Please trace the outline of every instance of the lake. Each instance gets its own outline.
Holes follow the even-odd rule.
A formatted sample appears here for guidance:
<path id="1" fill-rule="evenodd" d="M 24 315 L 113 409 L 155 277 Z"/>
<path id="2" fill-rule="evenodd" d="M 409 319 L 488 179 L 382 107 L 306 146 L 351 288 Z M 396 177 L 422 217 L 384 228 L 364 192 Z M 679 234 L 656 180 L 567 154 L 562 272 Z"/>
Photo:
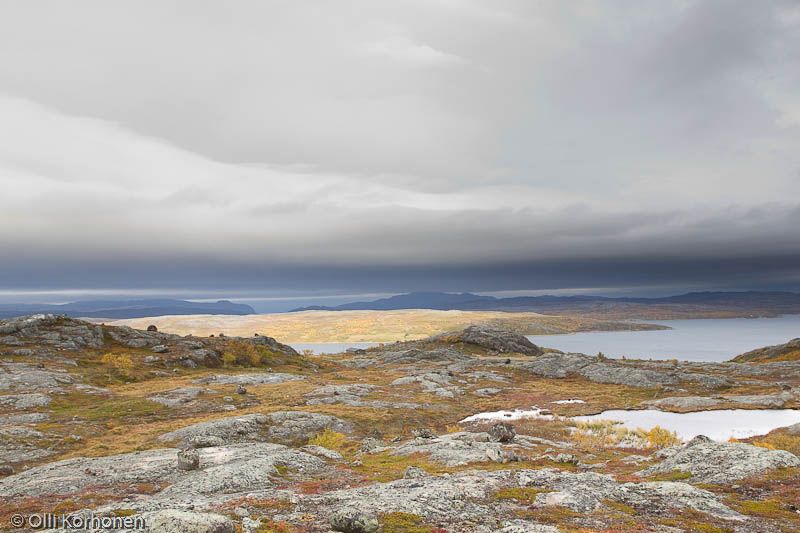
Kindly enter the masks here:
<path id="1" fill-rule="evenodd" d="M 724 361 L 749 350 L 769 345 L 779 344 L 800 336 L 800 315 L 787 315 L 779 318 L 678 320 L 651 322 L 670 326 L 672 330 L 601 332 L 590 332 L 561 335 L 528 336 L 534 343 L 568 352 L 578 352 L 593 355 L 600 351 L 610 357 L 674 359 L 693 361 Z M 318 354 L 343 352 L 349 348 L 368 348 L 379 343 L 354 342 L 350 343 L 287 343 L 298 351 L 309 349 Z"/>
<path id="2" fill-rule="evenodd" d="M 577 352 L 593 355 L 601 352 L 609 357 L 619 358 L 623 356 L 630 358 L 667 360 L 674 359 L 693 361 L 726 361 L 744 352 L 765 346 L 784 343 L 800 336 L 800 315 L 787 315 L 777 318 L 676 320 L 652 322 L 669 326 L 672 330 L 603 332 L 591 332 L 562 335 L 528 336 L 536 344 L 569 352 Z"/>

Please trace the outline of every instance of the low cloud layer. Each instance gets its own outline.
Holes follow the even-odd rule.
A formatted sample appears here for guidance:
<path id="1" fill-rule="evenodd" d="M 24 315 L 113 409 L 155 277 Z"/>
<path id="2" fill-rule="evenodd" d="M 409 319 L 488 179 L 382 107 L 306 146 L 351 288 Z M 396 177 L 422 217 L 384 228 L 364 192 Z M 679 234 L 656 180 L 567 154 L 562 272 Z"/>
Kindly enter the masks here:
<path id="1" fill-rule="evenodd" d="M 0 3 L 0 249 L 0 289 L 75 288 L 229 288 L 397 291 L 419 288 L 491 290 L 650 285 L 800 288 L 800 70 L 800 9 L 794 2 L 493 2 L 439 1 L 401 3 L 270 3 L 140 2 L 124 5 L 105 2 Z"/>

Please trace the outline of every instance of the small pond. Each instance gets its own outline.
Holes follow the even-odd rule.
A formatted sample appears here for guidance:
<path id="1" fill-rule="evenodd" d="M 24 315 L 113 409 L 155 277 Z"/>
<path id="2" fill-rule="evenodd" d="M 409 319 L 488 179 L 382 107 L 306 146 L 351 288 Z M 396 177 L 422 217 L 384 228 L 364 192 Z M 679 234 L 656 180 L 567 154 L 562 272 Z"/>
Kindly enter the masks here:
<path id="1" fill-rule="evenodd" d="M 688 440 L 701 434 L 718 441 L 725 441 L 732 437 L 739 439 L 766 434 L 774 429 L 800 423 L 800 409 L 753 410 L 737 409 L 700 411 L 688 413 L 676 413 L 650 409 L 645 410 L 608 410 L 596 415 L 574 417 L 573 420 L 588 421 L 601 419 L 621 421 L 626 428 L 633 429 L 640 428 L 648 430 L 656 426 L 676 432 L 681 439 Z"/>
<path id="2" fill-rule="evenodd" d="M 308 349 L 317 354 L 335 354 L 344 352 L 350 348 L 358 348 L 363 349 L 376 346 L 380 343 L 354 342 L 350 342 L 348 343 L 286 343 L 299 352 Z"/>
<path id="3" fill-rule="evenodd" d="M 732 437 L 739 439 L 766 434 L 774 429 L 800 423 L 800 409 L 750 410 L 741 409 L 713 410 L 684 413 L 676 413 L 650 409 L 645 410 L 610 410 L 594 415 L 573 417 L 572 420 L 587 422 L 599 420 L 618 420 L 627 428 L 649 430 L 656 426 L 676 432 L 678 436 L 685 441 L 701 434 L 718 441 L 726 441 Z M 461 422 L 489 421 L 496 420 L 512 421 L 524 418 L 553 418 L 548 414 L 543 414 L 543 409 L 534 407 L 529 410 L 515 410 L 478 413 L 462 420 Z"/>

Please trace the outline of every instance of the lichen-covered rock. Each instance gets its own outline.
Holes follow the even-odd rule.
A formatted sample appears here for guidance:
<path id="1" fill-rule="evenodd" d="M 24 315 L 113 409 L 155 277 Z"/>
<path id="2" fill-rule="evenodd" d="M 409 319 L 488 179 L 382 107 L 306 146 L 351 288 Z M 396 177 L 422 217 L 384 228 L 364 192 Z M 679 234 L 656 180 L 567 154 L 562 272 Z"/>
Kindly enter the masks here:
<path id="1" fill-rule="evenodd" d="M 376 533 L 379 528 L 379 523 L 376 515 L 365 512 L 355 507 L 351 507 L 337 510 L 330 514 L 329 521 L 332 529 L 344 533 Z"/>
<path id="2" fill-rule="evenodd" d="M 421 468 L 417 466 L 408 466 L 404 472 L 403 477 L 405 479 L 414 479 L 423 477 L 427 476 L 427 472 Z"/>
<path id="3" fill-rule="evenodd" d="M 196 383 L 213 385 L 235 385 L 256 386 L 270 384 L 279 384 L 288 381 L 305 379 L 305 377 L 286 373 L 249 373 L 245 374 L 227 375 L 223 374 L 213 375 L 193 381 Z"/>
<path id="4" fill-rule="evenodd" d="M 420 428 L 412 430 L 412 436 L 416 438 L 431 439 L 436 438 L 436 434 L 432 430 L 428 428 Z"/>
<path id="5" fill-rule="evenodd" d="M 219 514 L 189 512 L 170 509 L 156 512 L 149 517 L 148 527 L 151 531 L 162 533 L 235 533 L 236 527 L 233 521 Z"/>
<path id="6" fill-rule="evenodd" d="M 357 367 L 367 367 L 377 365 L 384 366 L 396 364 L 400 365 L 424 363 L 438 363 L 457 362 L 466 363 L 472 361 L 473 358 L 457 350 L 448 348 L 431 350 L 423 350 L 415 348 L 408 349 L 378 352 L 375 356 L 367 359 L 356 359 L 352 364 Z"/>
<path id="7" fill-rule="evenodd" d="M 4 362 L 0 366 L 0 390 L 21 391 L 47 391 L 60 390 L 65 385 L 70 385 L 76 383 L 77 379 L 65 371 L 61 371 L 46 369 L 41 365 L 19 362 L 20 363 Z"/>
<path id="8" fill-rule="evenodd" d="M 225 445 L 225 440 L 220 437 L 212 435 L 197 435 L 197 436 L 190 438 L 188 442 L 189 447 L 197 449 L 198 448 L 203 448 L 223 446 Z"/>
<path id="9" fill-rule="evenodd" d="M 200 457 L 196 449 L 190 448 L 191 449 L 179 450 L 177 454 L 177 469 L 186 471 L 199 469 Z"/>
<path id="10" fill-rule="evenodd" d="M 495 442 L 489 442 L 489 436 L 485 433 L 458 432 L 439 436 L 431 439 L 413 439 L 397 446 L 388 452 L 392 455 L 401 455 L 428 454 L 429 460 L 449 466 L 461 466 L 473 463 L 485 462 L 489 460 L 504 462 L 514 460 L 513 455 L 502 452 L 509 446 Z M 518 437 L 516 445 L 526 448 L 532 448 L 534 444 Z"/>
<path id="11" fill-rule="evenodd" d="M 701 409 L 718 405 L 723 401 L 714 398 L 694 396 L 684 396 L 682 397 L 668 397 L 642 402 L 645 405 L 658 408 L 673 408 L 683 410 Z"/>
<path id="12" fill-rule="evenodd" d="M 300 448 L 301 451 L 317 456 L 326 458 L 331 460 L 338 461 L 344 460 L 342 454 L 334 450 L 329 449 L 322 446 L 312 445 L 307 445 Z"/>
<path id="13" fill-rule="evenodd" d="M 513 520 L 503 524 L 503 528 L 498 531 L 501 533 L 559 533 L 558 528 L 549 525 L 539 524 L 523 520 Z"/>
<path id="14" fill-rule="evenodd" d="M 244 416 L 223 418 L 213 420 L 192 425 L 162 435 L 158 438 L 164 442 L 184 440 L 188 445 L 189 439 L 198 436 L 215 436 L 221 438 L 227 442 L 236 439 L 251 437 L 256 438 L 269 420 L 265 414 L 249 414 Z"/>
<path id="15" fill-rule="evenodd" d="M 243 440 L 264 440 L 283 443 L 292 443 L 307 440 L 327 428 L 344 433 L 350 433 L 354 430 L 352 424 L 331 415 L 299 411 L 279 411 L 267 414 L 249 414 L 236 417 L 222 418 L 192 425 L 162 435 L 158 438 L 164 442 L 181 441 L 178 447 L 187 447 L 190 439 L 197 436 L 214 436 L 222 438 L 226 442 L 233 442 Z"/>
<path id="16" fill-rule="evenodd" d="M 378 439 L 372 437 L 368 437 L 363 439 L 361 443 L 360 450 L 361 453 L 373 453 L 378 450 L 385 447 L 384 443 Z"/>
<path id="17" fill-rule="evenodd" d="M 212 389 L 198 387 L 183 387 L 148 396 L 148 399 L 168 407 L 177 407 L 195 400 L 199 396 L 203 394 L 213 394 L 217 392 Z"/>
<path id="18" fill-rule="evenodd" d="M 487 431 L 490 439 L 494 442 L 504 442 L 504 443 L 513 441 L 516 435 L 516 431 L 513 425 L 503 422 L 493 424 Z"/>
<path id="19" fill-rule="evenodd" d="M 283 354 L 289 356 L 299 356 L 298 352 L 288 345 L 279 342 L 274 338 L 262 335 L 255 335 L 254 337 L 244 338 L 235 338 L 238 340 L 257 346 L 266 346 L 270 351 Z M 221 333 L 220 336 L 224 336 Z"/>
<path id="20" fill-rule="evenodd" d="M 535 359 L 518 364 L 519 367 L 541 376 L 549 378 L 564 378 L 571 374 L 576 374 L 598 383 L 608 383 L 639 387 L 655 387 L 674 384 L 679 382 L 679 378 L 671 373 L 630 366 L 619 362 L 604 362 L 596 358 L 581 354 L 570 353 L 566 354 L 556 353 L 547 353 Z"/>
<path id="21" fill-rule="evenodd" d="M 785 450 L 772 450 L 743 443 L 723 443 L 714 441 L 700 435 L 682 447 L 661 451 L 661 456 L 667 456 L 665 460 L 640 472 L 643 476 L 672 472 L 676 470 L 691 473 L 691 481 L 727 485 L 751 475 L 760 474 L 779 467 L 800 467 L 800 458 Z"/>
<path id="22" fill-rule="evenodd" d="M 520 461 L 521 457 L 517 453 L 510 449 L 501 448 L 487 448 L 486 453 L 487 457 L 493 461 L 503 464 L 506 464 L 510 462 Z"/>
<path id="23" fill-rule="evenodd" d="M 221 500 L 224 495 L 233 499 L 239 493 L 271 488 L 280 475 L 276 465 L 282 465 L 302 474 L 313 474 L 327 467 L 327 463 L 317 457 L 279 444 L 265 443 L 246 443 L 234 445 L 194 450 L 198 453 L 203 469 L 185 471 L 176 469 L 175 448 L 151 450 L 101 457 L 77 457 L 30 468 L 0 480 L 0 499 L 16 496 L 35 497 L 51 494 L 71 494 L 94 485 L 120 486 L 127 484 L 149 483 L 167 487 L 141 502 L 138 508 L 145 510 L 161 509 L 179 502 L 196 503 L 201 496 Z"/>
<path id="24" fill-rule="evenodd" d="M 517 353 L 534 356 L 538 356 L 544 353 L 542 349 L 534 344 L 524 336 L 517 333 L 505 330 L 492 328 L 480 325 L 474 325 L 465 329 L 456 335 L 457 340 L 464 343 L 476 345 L 491 350 L 502 353 Z M 444 334 L 444 336 L 452 336 L 452 334 Z"/>
<path id="25" fill-rule="evenodd" d="M 30 393 L 28 394 L 20 394 L 0 396 L 0 406 L 18 410 L 24 410 L 39 407 L 45 407 L 50 405 L 51 401 L 50 397 L 44 394 L 38 393 Z"/>

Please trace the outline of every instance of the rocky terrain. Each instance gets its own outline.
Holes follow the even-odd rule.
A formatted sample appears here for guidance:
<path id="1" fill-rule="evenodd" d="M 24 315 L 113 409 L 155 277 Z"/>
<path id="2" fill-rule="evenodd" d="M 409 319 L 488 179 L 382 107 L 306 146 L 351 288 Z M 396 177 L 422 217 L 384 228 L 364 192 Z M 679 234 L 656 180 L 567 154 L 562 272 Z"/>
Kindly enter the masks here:
<path id="1" fill-rule="evenodd" d="M 121 520 L 139 516 L 153 532 L 275 532 L 279 531 L 406 532 L 708 531 L 772 532 L 800 530 L 800 430 L 795 425 L 744 441 L 719 443 L 700 436 L 684 444 L 666 430 L 632 431 L 610 424 L 584 424 L 569 417 L 612 409 L 656 408 L 680 412 L 732 407 L 749 409 L 800 407 L 800 361 L 705 363 L 618 360 L 547 350 L 514 333 L 484 326 L 325 357 L 307 357 L 270 337 L 186 336 L 89 323 L 61 316 L 39 315 L 0 321 L 0 527 L 10 531 L 14 513 L 54 512 Z M 466 423 L 461 421 L 477 412 L 539 407 L 541 417 Z"/>
<path id="2" fill-rule="evenodd" d="M 733 359 L 734 362 L 758 362 L 781 361 L 795 361 L 800 360 L 800 338 L 797 338 L 783 344 L 765 347 L 742 354 Z"/>

